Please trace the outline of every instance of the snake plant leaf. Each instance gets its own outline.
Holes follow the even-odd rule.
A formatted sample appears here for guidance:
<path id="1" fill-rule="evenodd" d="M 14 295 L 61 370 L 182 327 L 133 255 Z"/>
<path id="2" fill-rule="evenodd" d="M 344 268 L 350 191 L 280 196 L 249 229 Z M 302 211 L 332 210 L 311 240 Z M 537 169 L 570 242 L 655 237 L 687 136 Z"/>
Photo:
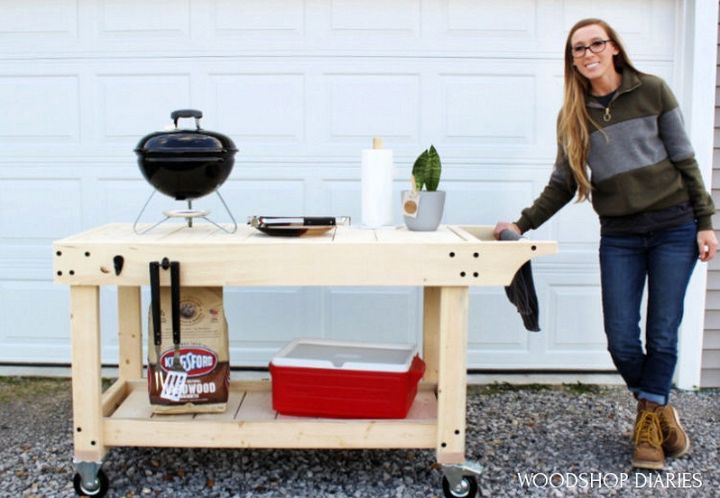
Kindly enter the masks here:
<path id="1" fill-rule="evenodd" d="M 441 173 L 441 161 L 439 155 L 432 144 L 427 152 L 427 156 L 425 166 L 425 171 L 424 182 L 428 191 L 436 191 L 439 185 Z"/>
<path id="2" fill-rule="evenodd" d="M 415 178 L 417 190 L 422 190 L 426 180 L 426 166 L 428 154 L 428 150 L 426 150 L 420 154 L 413 165 L 412 174 Z"/>

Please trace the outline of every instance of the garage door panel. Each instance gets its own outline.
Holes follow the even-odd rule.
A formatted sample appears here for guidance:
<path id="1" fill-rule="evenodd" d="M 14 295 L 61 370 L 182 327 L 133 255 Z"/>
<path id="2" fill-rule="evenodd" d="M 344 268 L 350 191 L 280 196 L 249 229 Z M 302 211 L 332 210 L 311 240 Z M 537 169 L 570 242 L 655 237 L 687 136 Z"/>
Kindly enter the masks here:
<path id="1" fill-rule="evenodd" d="M 101 38 L 110 37 L 135 38 L 139 36 L 147 38 L 169 37 L 188 40 L 190 32 L 190 0 L 98 0 L 98 33 Z"/>
<path id="2" fill-rule="evenodd" d="M 80 230 L 83 226 L 81 196 L 81 181 L 77 179 L 42 179 L 20 178 L 3 178 L 0 182 L 0 240 L 52 240 Z"/>
<path id="3" fill-rule="evenodd" d="M 39 37 L 43 42 L 64 41 L 76 38 L 78 34 L 78 0 L 35 0 L 31 2 L 15 2 L 11 8 L 4 6 L 0 20 L 0 36 L 14 41 L 31 40 L 35 41 Z"/>
<path id="4" fill-rule="evenodd" d="M 52 362 L 52 358 L 66 358 L 69 351 L 69 294 L 56 287 L 50 282 L 29 282 L 8 280 L 0 282 L 0 300 L 3 304 L 3 311 L 0 315 L 0 342 L 3 346 L 0 350 L 0 361 L 20 362 L 37 361 L 41 359 Z M 47 312 L 56 309 L 63 309 L 60 321 L 55 313 Z"/>
<path id="5" fill-rule="evenodd" d="M 444 121 L 446 125 L 443 137 L 450 142 L 506 144 L 526 144 L 534 142 L 535 81 L 533 75 L 517 75 L 513 74 L 493 75 L 474 74 L 476 75 L 442 75 L 444 90 Z"/>
<path id="6" fill-rule="evenodd" d="M 47 283 L 52 276 L 52 259 L 47 256 L 52 253 L 51 240 L 39 240 L 31 241 L 19 239 L 9 239 L 5 238 L 0 241 L 0 286 L 4 281 L 9 286 L 13 285 L 9 281 L 18 282 L 41 281 Z M 52 306 L 47 309 L 48 313 L 53 314 L 57 311 Z"/>
<path id="7" fill-rule="evenodd" d="M 606 350 L 606 341 L 602 325 L 603 321 L 601 293 L 598 274 L 597 281 L 593 283 L 552 284 L 549 289 L 548 302 L 551 314 L 549 318 L 547 330 L 547 349 L 551 351 L 576 351 L 581 355 L 583 351 L 592 350 Z"/>
<path id="8" fill-rule="evenodd" d="M 580 204 L 575 204 L 573 200 L 570 208 L 562 210 L 558 215 L 555 234 L 557 238 L 567 243 L 584 244 L 596 251 L 599 240 L 600 228 L 598 216 L 593 210 L 590 202 L 584 202 Z"/>
<path id="9" fill-rule="evenodd" d="M 305 138 L 304 133 L 306 109 L 305 90 L 305 78 L 303 73 L 295 73 L 277 72 L 279 73 L 209 74 L 209 92 L 211 109 L 215 110 L 212 122 L 217 123 L 217 127 L 238 142 L 285 142 L 302 143 Z"/>
<path id="10" fill-rule="evenodd" d="M 588 2 L 566 2 L 563 15 L 565 29 L 573 24 L 578 20 L 583 18 L 594 17 L 602 18 L 608 22 L 620 33 L 628 51 L 635 59 L 647 57 L 652 58 L 669 58 L 675 44 L 675 2 L 671 0 L 641 0 L 630 2 L 623 0 L 595 0 Z"/>
<path id="11" fill-rule="evenodd" d="M 235 178 L 228 181 L 222 186 L 222 194 L 226 199 L 239 222 L 244 223 L 248 215 L 277 215 L 286 216 L 293 213 L 301 214 L 305 212 L 304 206 L 308 193 L 306 189 L 306 180 L 301 177 L 282 179 L 276 178 L 254 179 L 245 179 Z M 224 212 L 215 195 L 200 200 L 198 205 L 207 205 L 215 214 Z"/>
<path id="12" fill-rule="evenodd" d="M 0 19 L 0 32 L 9 43 L 0 48 L 0 52 L 16 57 L 18 53 L 65 56 L 74 52 L 153 56 L 265 54 L 279 50 L 294 54 L 313 52 L 325 55 L 346 54 L 443 54 L 448 51 L 492 58 L 502 53 L 507 57 L 556 57 L 568 26 L 583 17 L 604 17 L 618 28 L 635 57 L 667 59 L 675 44 L 675 0 L 559 2 L 555 0 L 509 0 L 490 4 L 469 0 L 396 0 L 384 3 L 381 8 L 369 8 L 361 0 L 245 0 L 241 2 L 226 0 L 199 2 L 166 0 L 142 1 L 101 0 L 82 2 L 75 0 L 35 0 L 19 3 Z M 34 44 L 26 44 L 30 36 Z"/>
<path id="13" fill-rule="evenodd" d="M 420 28 L 420 15 L 422 0 L 396 0 L 390 2 L 381 9 L 371 8 L 365 0 L 329 0 L 328 4 L 331 24 L 330 28 L 334 34 L 340 34 L 344 31 L 349 31 L 348 35 L 371 34 L 380 36 L 394 32 L 404 32 L 410 35 L 418 36 Z"/>
<path id="14" fill-rule="evenodd" d="M 469 315 L 468 332 L 468 348 L 472 351 L 492 351 L 496 353 L 528 353 L 530 349 L 530 342 L 531 334 L 524 329 L 522 319 L 508 299 L 503 288 L 473 288 L 470 294 L 470 305 L 473 312 Z"/>
<path id="15" fill-rule="evenodd" d="M 323 330 L 304 330 L 305 335 L 324 337 L 340 340 L 367 341 L 373 343 L 402 342 L 419 345 L 419 319 L 415 310 L 418 305 L 418 289 L 403 287 L 362 288 L 348 287 L 334 287 L 323 290 Z"/>
<path id="16" fill-rule="evenodd" d="M 445 6 L 447 35 L 451 36 L 455 33 L 471 34 L 475 37 L 486 38 L 484 37 L 533 40 L 536 35 L 537 7 L 541 2 L 533 0 L 521 0 L 498 2 L 492 7 L 492 15 L 488 15 L 488 5 L 482 2 L 470 2 L 462 0 L 446 0 L 442 2 Z"/>
<path id="17" fill-rule="evenodd" d="M 490 344 L 472 342 L 469 347 L 468 368 L 487 369 L 515 369 L 576 370 L 593 369 L 610 370 L 615 369 L 606 348 L 599 299 L 599 275 L 588 268 L 573 270 L 566 267 L 555 269 L 543 264 L 533 264 L 533 273 L 540 306 L 540 333 L 532 333 L 519 328 L 521 344 L 501 344 L 504 332 L 523 326 L 521 318 L 512 307 L 506 312 L 507 307 L 498 296 L 495 303 L 498 317 L 490 318 L 490 337 L 495 337 L 500 346 L 495 348 Z M 482 338 L 484 322 L 477 326 Z M 511 338 L 515 332 L 507 332 Z M 489 292 L 484 289 L 479 292 Z"/>
<path id="18" fill-rule="evenodd" d="M 518 215 L 518 208 L 535 194 L 532 181 L 522 180 L 514 181 L 470 178 L 443 180 L 443 190 L 448 191 L 443 222 L 453 224 L 494 224 L 498 220 L 514 220 Z"/>
<path id="19" fill-rule="evenodd" d="M 420 114 L 422 106 L 419 93 L 420 83 L 418 75 L 414 74 L 326 74 L 325 79 L 326 90 L 324 102 L 319 104 L 325 115 L 322 122 L 326 127 L 325 141 L 329 143 L 366 141 L 368 136 L 379 135 L 389 140 L 396 140 L 417 142 L 419 136 Z"/>
<path id="20" fill-rule="evenodd" d="M 140 176 L 133 149 L 142 136 L 168 125 L 171 110 L 189 107 L 204 111 L 203 127 L 230 135 L 238 146 L 235 169 L 221 190 L 238 222 L 253 214 L 348 215 L 360 223 L 360 154 L 378 134 L 395 154 L 394 198 L 407 186 L 413 161 L 420 151 L 434 143 L 443 158 L 443 188 L 449 192 L 444 222 L 493 224 L 498 219 L 512 220 L 546 186 L 555 153 L 555 130 L 563 83 L 561 52 L 567 28 L 580 17 L 603 16 L 620 30 L 638 67 L 665 77 L 672 84 L 677 73 L 677 15 L 684 15 L 677 0 L 596 1 L 526 0 L 483 2 L 472 0 L 396 0 L 369 5 L 359 0 L 127 0 L 29 0 L 15 3 L 0 17 L 0 105 L 8 119 L 0 121 L 0 296 L 17 309 L 11 321 L 0 322 L 0 349 L 11 351 L 20 341 L 6 336 L 12 323 L 34 328 L 35 343 L 4 360 L 69 362 L 68 290 L 51 288 L 51 241 L 101 223 L 134 220 L 152 189 Z M 543 333 L 529 334 L 501 288 L 471 290 L 470 368 L 613 368 L 604 347 L 598 298 L 597 219 L 588 204 L 566 208 L 529 237 L 558 239 L 561 253 L 533 261 Z M 263 365 L 291 337 L 308 334 L 344 338 L 372 330 L 371 338 L 393 342 L 420 339 L 421 293 L 416 289 L 304 289 L 231 290 L 227 295 L 234 365 Z M 103 291 L 103 361 L 116 361 L 114 290 Z M 158 221 L 163 210 L 184 206 L 165 195 L 154 197 L 142 221 Z M 213 219 L 228 221 L 216 195 L 195 201 L 195 207 L 211 210 Z M 41 299 L 48 319 L 36 325 L 24 320 L 33 299 Z M 280 308 L 299 314 L 269 321 L 262 310 Z M 386 306 L 383 312 L 367 319 L 367 309 Z M 146 317 L 147 289 L 143 289 L 143 325 Z M 398 206 L 393 223 L 403 223 Z"/>
<path id="21" fill-rule="evenodd" d="M 304 0 L 244 0 L 240 2 L 232 0 L 216 0 L 210 3 L 215 5 L 212 16 L 213 22 L 213 33 L 220 37 L 232 35 L 239 36 L 260 36 L 271 37 L 295 35 L 304 33 L 306 8 Z"/>
<path id="22" fill-rule="evenodd" d="M 97 80 L 99 97 L 96 130 L 100 131 L 99 141 L 117 142 L 121 141 L 134 147 L 142 136 L 171 122 L 168 111 L 187 107 L 191 101 L 190 92 L 190 74 L 115 74 L 113 75 L 100 75 Z"/>
<path id="23" fill-rule="evenodd" d="M 3 111 L 4 118 L 0 122 L 0 143 L 33 142 L 60 143 L 71 143 L 78 142 L 80 137 L 79 107 L 79 80 L 78 75 L 38 74 L 13 74 L 6 76 L 0 76 L 0 107 Z"/>
<path id="24" fill-rule="evenodd" d="M 142 207 L 152 191 L 147 182 L 140 178 L 125 177 L 127 178 L 105 178 L 98 180 L 93 190 L 97 205 L 95 224 L 111 223 L 120 220 L 134 221 L 139 214 Z M 146 208 L 146 214 L 140 222 L 153 223 L 159 220 L 161 211 L 169 208 L 167 200 L 156 194 Z M 139 168 L 128 167 L 135 175 L 139 175 Z"/>

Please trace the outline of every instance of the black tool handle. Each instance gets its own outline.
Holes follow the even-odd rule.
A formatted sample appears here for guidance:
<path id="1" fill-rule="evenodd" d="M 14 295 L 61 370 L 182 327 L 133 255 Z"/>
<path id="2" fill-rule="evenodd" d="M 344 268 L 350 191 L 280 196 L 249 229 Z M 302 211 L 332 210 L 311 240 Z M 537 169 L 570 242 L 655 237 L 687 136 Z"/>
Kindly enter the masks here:
<path id="1" fill-rule="evenodd" d="M 172 323 L 173 345 L 179 345 L 181 341 L 180 320 L 180 269 L 179 262 L 174 261 L 170 262 L 171 282 L 171 295 L 172 317 Z"/>
<path id="2" fill-rule="evenodd" d="M 171 118 L 173 121 L 176 128 L 177 128 L 179 118 L 195 118 L 197 128 L 200 129 L 199 123 L 199 119 L 203 118 L 203 114 L 201 110 L 187 109 L 182 109 L 171 112 Z"/>
<path id="3" fill-rule="evenodd" d="M 156 347 L 161 346 L 161 324 L 160 285 L 160 278 L 159 274 L 160 270 L 160 266 L 158 262 L 150 262 L 149 265 L 150 285 L 151 295 L 151 308 L 153 327 L 153 340 Z"/>
<path id="4" fill-rule="evenodd" d="M 303 222 L 304 226 L 332 226 L 336 225 L 336 218 L 332 217 L 304 217 Z"/>

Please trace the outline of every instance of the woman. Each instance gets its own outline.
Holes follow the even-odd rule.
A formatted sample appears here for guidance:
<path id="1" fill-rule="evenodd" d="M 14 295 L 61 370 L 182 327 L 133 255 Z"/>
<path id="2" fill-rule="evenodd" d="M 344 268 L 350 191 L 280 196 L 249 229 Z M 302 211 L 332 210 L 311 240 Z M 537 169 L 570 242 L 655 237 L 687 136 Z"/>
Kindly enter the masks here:
<path id="1" fill-rule="evenodd" d="M 667 402 L 677 358 L 678 328 L 682 318 L 685 291 L 696 260 L 708 261 L 715 256 L 718 242 L 712 229 L 713 202 L 705 187 L 682 123 L 682 116 L 672 92 L 660 78 L 639 72 L 631 63 L 617 33 L 603 20 L 587 19 L 578 22 L 571 30 L 566 41 L 564 98 L 558 121 L 558 153 L 549 183 L 530 208 L 525 209 L 515 223 L 499 222 L 495 228 L 496 238 L 505 228 L 520 233 L 539 227 L 576 195 L 578 201 L 591 200 L 601 224 L 600 261 L 603 310 L 609 352 L 619 372 L 639 403 L 634 432 L 633 466 L 641 468 L 663 469 L 665 456 L 680 457 L 689 450 L 689 439 L 679 422 L 677 410 Z M 648 301 L 645 353 L 640 340 L 640 306 L 646 277 L 648 281 Z"/>

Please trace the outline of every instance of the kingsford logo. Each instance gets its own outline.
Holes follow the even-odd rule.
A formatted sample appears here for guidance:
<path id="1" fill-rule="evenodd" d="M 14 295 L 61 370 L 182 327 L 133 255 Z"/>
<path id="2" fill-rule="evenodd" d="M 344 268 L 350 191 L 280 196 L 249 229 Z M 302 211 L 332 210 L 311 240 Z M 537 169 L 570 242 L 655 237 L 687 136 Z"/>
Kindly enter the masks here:
<path id="1" fill-rule="evenodd" d="M 214 369 L 217 364 L 217 357 L 215 353 L 207 348 L 199 347 L 194 347 L 188 348 L 180 348 L 180 362 L 188 377 L 198 377 L 209 373 Z M 171 371 L 174 359 L 174 350 L 165 351 L 161 358 L 161 365 L 164 371 Z"/>

